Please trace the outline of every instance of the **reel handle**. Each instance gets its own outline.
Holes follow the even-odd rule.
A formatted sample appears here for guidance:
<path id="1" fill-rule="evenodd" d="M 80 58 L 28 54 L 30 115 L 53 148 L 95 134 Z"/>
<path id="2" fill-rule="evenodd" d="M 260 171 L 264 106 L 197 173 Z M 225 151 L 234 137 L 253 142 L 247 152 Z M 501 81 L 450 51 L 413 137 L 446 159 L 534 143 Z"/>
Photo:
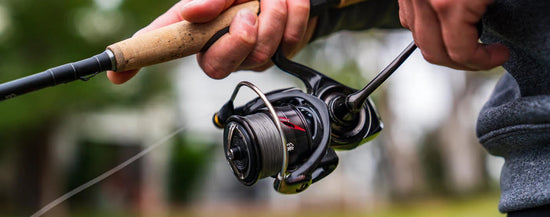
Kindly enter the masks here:
<path id="1" fill-rule="evenodd" d="M 107 49 L 113 52 L 116 62 L 116 67 L 114 70 L 120 72 L 135 69 L 176 59 L 191 55 L 199 52 L 205 48 L 209 41 L 217 39 L 216 34 L 222 35 L 225 33 L 233 18 L 240 10 L 246 8 L 257 13 L 259 12 L 259 1 L 251 1 L 243 4 L 236 5 L 228 9 L 214 20 L 210 22 L 197 24 L 186 21 L 182 21 L 118 42 L 107 47 Z"/>

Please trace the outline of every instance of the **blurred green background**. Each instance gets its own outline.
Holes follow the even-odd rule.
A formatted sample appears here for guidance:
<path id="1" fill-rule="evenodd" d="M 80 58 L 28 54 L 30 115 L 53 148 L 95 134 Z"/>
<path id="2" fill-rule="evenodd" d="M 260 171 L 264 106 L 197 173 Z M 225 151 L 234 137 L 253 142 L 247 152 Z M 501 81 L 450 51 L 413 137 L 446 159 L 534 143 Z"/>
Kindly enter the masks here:
<path id="1" fill-rule="evenodd" d="M 123 85 L 112 85 L 103 73 L 86 82 L 78 81 L 0 102 L 0 216 L 29 216 L 54 199 L 119 164 L 182 126 L 186 129 L 147 156 L 48 212 L 47 216 L 364 216 L 502 216 L 498 211 L 498 176 L 501 160 L 488 156 L 477 142 L 474 131 L 477 112 L 489 93 L 499 71 L 476 73 L 455 71 L 427 64 L 417 53 L 373 97 L 385 123 L 385 130 L 376 140 L 353 151 L 340 153 L 341 162 L 336 172 L 300 195 L 287 196 L 273 193 L 270 180 L 261 181 L 253 188 L 242 187 L 234 178 L 221 153 L 221 132 L 210 125 L 210 116 L 226 101 L 236 82 L 247 79 L 269 89 L 300 85 L 297 80 L 274 69 L 264 73 L 239 72 L 222 81 L 212 81 L 202 74 L 192 57 L 144 69 L 136 78 Z M 127 38 L 172 6 L 176 1 L 130 0 L 0 0 L 0 83 L 11 80 L 69 62 L 80 60 L 102 52 L 107 45 Z M 410 41 L 410 34 L 399 30 L 338 34 L 312 44 L 295 58 L 355 88 L 361 88 Z"/>

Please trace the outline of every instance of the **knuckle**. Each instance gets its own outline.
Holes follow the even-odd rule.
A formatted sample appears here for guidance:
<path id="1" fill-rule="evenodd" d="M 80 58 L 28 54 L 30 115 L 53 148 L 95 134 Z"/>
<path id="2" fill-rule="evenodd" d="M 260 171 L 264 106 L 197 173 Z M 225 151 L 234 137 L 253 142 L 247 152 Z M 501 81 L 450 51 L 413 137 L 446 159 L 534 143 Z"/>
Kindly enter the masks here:
<path id="1" fill-rule="evenodd" d="M 271 12 L 271 16 L 278 19 L 282 19 L 286 17 L 287 15 L 287 11 L 286 7 L 275 7 L 269 12 Z"/>
<path id="2" fill-rule="evenodd" d="M 285 45 L 290 47 L 294 47 L 299 44 L 302 40 L 302 35 L 301 35 L 297 33 L 286 33 L 284 37 L 284 41 Z"/>
<path id="3" fill-rule="evenodd" d="M 468 64 L 470 61 L 471 63 L 471 55 L 467 53 L 456 51 L 449 51 L 448 54 L 450 59 L 455 62 L 461 64 Z"/>
<path id="4" fill-rule="evenodd" d="M 454 0 L 431 0 L 430 2 L 432 6 L 435 11 L 441 13 L 445 13 L 449 11 L 450 9 L 454 8 L 457 2 Z"/>
<path id="5" fill-rule="evenodd" d="M 425 60 L 430 63 L 435 64 L 441 64 L 441 59 L 436 55 L 434 55 L 428 52 L 422 51 L 422 54 Z"/>
<path id="6" fill-rule="evenodd" d="M 400 18 L 400 23 L 404 28 L 409 29 L 411 28 L 409 26 L 408 23 L 405 18 Z"/>
<path id="7" fill-rule="evenodd" d="M 295 10 L 301 13 L 309 13 L 310 9 L 310 2 L 306 0 L 303 0 L 299 1 L 288 1 L 290 5 L 288 6 L 293 8 L 293 10 Z"/>
<path id="8" fill-rule="evenodd" d="M 399 19 L 400 23 L 404 28 L 409 29 L 410 25 L 409 24 L 407 12 L 403 9 L 400 9 L 399 12 Z"/>
<path id="9" fill-rule="evenodd" d="M 206 74 L 210 77 L 214 79 L 221 79 L 226 77 L 228 73 L 226 73 L 224 69 L 220 67 L 216 64 L 211 64 L 210 62 L 212 61 L 208 61 L 203 64 L 201 64 L 201 67 L 205 73 Z"/>
<path id="10" fill-rule="evenodd" d="M 266 48 L 262 48 L 264 49 L 257 49 L 252 52 L 248 59 L 254 65 L 262 65 L 268 62 L 273 54 Z"/>
<path id="11" fill-rule="evenodd" d="M 244 31 L 237 33 L 237 43 L 241 45 L 242 45 L 242 47 L 250 48 L 251 47 L 255 44 L 256 40 L 256 35 L 255 37 L 254 33 Z"/>

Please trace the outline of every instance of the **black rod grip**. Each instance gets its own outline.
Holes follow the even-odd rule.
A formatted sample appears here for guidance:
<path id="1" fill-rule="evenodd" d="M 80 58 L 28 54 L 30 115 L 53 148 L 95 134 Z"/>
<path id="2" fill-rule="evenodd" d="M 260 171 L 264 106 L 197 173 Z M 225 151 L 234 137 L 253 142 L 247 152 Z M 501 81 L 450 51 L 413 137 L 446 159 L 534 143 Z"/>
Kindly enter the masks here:
<path id="1" fill-rule="evenodd" d="M 100 72 L 112 69 L 112 62 L 107 51 L 89 58 L 77 62 L 65 64 L 51 69 L 15 80 L 0 84 L 0 101 L 8 99 L 40 89 L 65 83 L 79 79 L 86 79 L 85 76 L 93 75 Z"/>

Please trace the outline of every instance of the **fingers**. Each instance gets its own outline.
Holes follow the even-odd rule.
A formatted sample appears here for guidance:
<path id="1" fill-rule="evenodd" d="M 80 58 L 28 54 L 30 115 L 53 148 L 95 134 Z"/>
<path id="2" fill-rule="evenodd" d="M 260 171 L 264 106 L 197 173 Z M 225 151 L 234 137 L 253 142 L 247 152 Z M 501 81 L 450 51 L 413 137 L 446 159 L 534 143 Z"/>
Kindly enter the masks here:
<path id="1" fill-rule="evenodd" d="M 210 21 L 217 17 L 221 13 L 228 8 L 234 3 L 234 0 L 193 0 L 188 3 L 184 4 L 184 5 L 178 13 L 182 16 L 183 20 L 186 20 L 193 23 L 202 23 Z"/>
<path id="2" fill-rule="evenodd" d="M 238 68 L 245 60 L 248 55 L 253 49 L 257 39 L 258 23 L 256 15 L 247 9 L 239 11 L 230 26 L 229 33 L 223 36 L 217 41 L 205 52 L 197 55 L 197 59 L 201 67 L 205 72 L 209 76 L 216 79 L 220 79 L 225 77 Z"/>
<path id="3" fill-rule="evenodd" d="M 261 2 L 261 13 L 259 19 L 259 26 L 258 41 L 255 48 L 246 60 L 238 69 L 248 69 L 258 71 L 262 71 L 268 68 L 272 65 L 271 58 L 280 46 L 285 54 L 290 57 L 300 49 L 308 39 L 306 37 L 306 32 L 311 23 L 309 20 L 310 4 L 310 0 L 265 0 Z"/>
<path id="4" fill-rule="evenodd" d="M 257 19 L 257 35 L 256 40 L 251 48 L 247 46 L 235 46 L 244 42 L 239 37 L 229 37 L 220 39 L 204 53 L 197 55 L 199 63 L 207 75 L 216 78 L 221 78 L 226 76 L 233 71 L 247 69 L 245 70 L 263 71 L 272 65 L 271 58 L 280 46 L 287 55 L 292 55 L 302 46 L 309 36 L 305 34 L 311 26 L 309 20 L 309 11 L 310 9 L 309 0 L 260 0 L 261 12 Z M 237 23 L 241 21 L 234 21 L 231 28 Z M 230 40 L 237 40 L 233 42 Z"/>
<path id="5" fill-rule="evenodd" d="M 285 54 L 289 55 L 295 51 L 300 44 L 304 39 L 308 24 L 310 8 L 310 4 L 309 0 L 291 0 L 287 2 L 288 16 L 289 18 L 287 22 L 283 37 L 282 48 Z"/>
<path id="6" fill-rule="evenodd" d="M 111 71 L 107 71 L 107 76 L 110 81 L 114 84 L 122 84 L 134 77 L 138 72 L 140 70 L 129 70 L 131 71 L 117 72 Z"/>
<path id="7" fill-rule="evenodd" d="M 470 70 L 452 60 L 447 53 L 446 43 L 443 39 L 441 27 L 438 17 L 434 10 L 431 9 L 431 5 L 426 0 L 415 0 L 413 5 L 412 3 L 414 18 L 407 18 L 412 21 L 409 25 L 412 30 L 413 28 L 413 37 L 416 43 L 421 49 L 423 56 L 428 62 L 436 64 L 448 66 L 457 69 Z"/>
<path id="8" fill-rule="evenodd" d="M 453 5 L 449 3 L 452 1 L 435 1 L 439 3 L 434 5 L 434 9 L 438 12 L 438 17 L 441 22 L 442 37 L 446 47 L 449 58 L 453 61 L 469 68 L 477 70 L 487 70 L 503 64 L 509 57 L 509 53 L 506 47 L 502 45 L 495 45 L 487 46 L 478 42 L 478 31 L 475 24 L 480 21 L 481 16 L 484 14 L 487 7 L 492 1 L 482 0 L 478 0 L 473 4 L 465 6 L 467 9 L 463 11 L 452 10 Z"/>
<path id="9" fill-rule="evenodd" d="M 499 44 L 485 45 L 478 42 L 479 34 L 475 24 L 479 22 L 492 0 L 399 0 L 400 9 L 399 14 L 402 25 L 406 28 L 410 29 L 413 34 L 415 42 L 420 49 L 425 59 L 429 62 L 457 69 L 468 70 L 486 70 L 504 64 L 509 57 L 509 50 L 504 46 Z"/>
<path id="10" fill-rule="evenodd" d="M 288 11 L 287 12 L 286 0 L 265 0 L 260 2 L 261 13 L 259 14 L 258 38 L 256 45 L 251 53 L 239 69 L 253 69 L 269 63 L 271 58 L 281 42 L 287 21 Z"/>
<path id="11" fill-rule="evenodd" d="M 149 31 L 155 29 L 178 22 L 185 20 L 195 23 L 202 23 L 210 21 L 214 19 L 221 13 L 232 5 L 236 0 L 181 0 L 172 7 L 166 12 L 157 18 L 150 24 L 146 27 L 139 31 Z"/>
<path id="12" fill-rule="evenodd" d="M 411 23 L 414 23 L 414 8 L 411 2 L 411 0 L 400 0 L 398 1 L 399 5 L 399 16 L 401 24 L 404 28 L 411 29 Z"/>
<path id="13" fill-rule="evenodd" d="M 246 69 L 261 71 L 272 65 L 270 60 L 277 49 L 281 46 L 286 55 L 290 55 L 294 53 L 301 47 L 307 39 L 306 31 L 313 28 L 308 24 L 309 18 L 309 0 L 261 0 L 260 5 L 262 13 L 258 16 L 249 11 L 239 12 L 231 25 L 229 33 L 218 40 L 205 52 L 197 55 L 199 64 L 208 75 L 214 78 L 224 78 L 230 73 L 237 70 Z M 136 33 L 137 35 L 177 22 L 185 20 L 196 23 L 201 23 L 211 21 L 232 5 L 242 3 L 251 0 L 182 0 L 146 27 Z M 110 80 L 117 84 L 123 83 L 132 78 L 138 72 L 134 70 L 129 72 L 107 73 Z"/>

